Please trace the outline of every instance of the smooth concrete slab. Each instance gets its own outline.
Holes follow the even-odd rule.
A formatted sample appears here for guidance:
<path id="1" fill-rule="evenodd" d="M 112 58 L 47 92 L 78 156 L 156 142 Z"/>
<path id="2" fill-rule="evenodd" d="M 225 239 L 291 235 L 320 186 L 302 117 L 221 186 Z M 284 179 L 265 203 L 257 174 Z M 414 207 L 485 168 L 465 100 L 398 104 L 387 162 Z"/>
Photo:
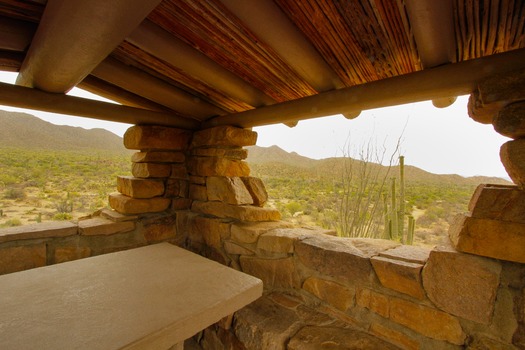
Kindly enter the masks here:
<path id="1" fill-rule="evenodd" d="M 0 349 L 167 349 L 259 298 L 262 294 L 262 282 L 258 279 L 227 267 L 167 243 L 139 248 L 0 276 Z"/>

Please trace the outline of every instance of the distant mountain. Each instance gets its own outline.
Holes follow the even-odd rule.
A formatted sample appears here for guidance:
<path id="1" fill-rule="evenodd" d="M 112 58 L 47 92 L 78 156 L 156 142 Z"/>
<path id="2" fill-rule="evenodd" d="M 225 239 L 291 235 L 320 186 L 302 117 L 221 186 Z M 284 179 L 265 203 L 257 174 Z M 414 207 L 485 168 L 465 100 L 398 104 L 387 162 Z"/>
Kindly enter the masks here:
<path id="1" fill-rule="evenodd" d="M 267 147 L 252 146 L 246 147 L 248 151 L 249 157 L 249 162 L 253 164 L 276 163 L 281 163 L 286 164 L 291 166 L 304 167 L 306 168 L 314 166 L 318 163 L 316 160 L 306 157 L 300 155 L 295 152 L 289 153 L 274 144 L 273 146 Z"/>
<path id="2" fill-rule="evenodd" d="M 247 147 L 249 155 L 247 160 L 255 171 L 261 175 L 291 177 L 296 176 L 299 172 L 314 177 L 332 177 L 336 174 L 341 174 L 346 161 L 346 166 L 359 163 L 359 160 L 353 160 L 349 163 L 349 159 L 341 158 L 329 158 L 317 160 L 302 156 L 294 152 L 290 153 L 274 145 L 269 147 L 263 147 L 255 146 Z M 511 185 L 512 183 L 503 178 L 480 176 L 468 177 L 464 177 L 454 174 L 434 174 L 413 166 L 405 165 L 405 179 L 409 181 L 423 183 L 474 185 L 482 183 L 499 184 Z M 396 166 L 390 169 L 391 176 L 396 176 L 399 172 L 398 167 Z M 387 171 L 387 167 L 376 164 L 368 164 L 372 167 L 379 167 L 380 171 Z"/>
<path id="3" fill-rule="evenodd" d="M 103 150 L 107 152 L 127 152 L 123 145 L 122 138 L 106 130 L 97 128 L 88 130 L 80 127 L 62 126 L 56 125 L 42 120 L 32 115 L 25 113 L 2 111 L 0 109 L 0 147 L 35 149 L 68 150 Z"/>

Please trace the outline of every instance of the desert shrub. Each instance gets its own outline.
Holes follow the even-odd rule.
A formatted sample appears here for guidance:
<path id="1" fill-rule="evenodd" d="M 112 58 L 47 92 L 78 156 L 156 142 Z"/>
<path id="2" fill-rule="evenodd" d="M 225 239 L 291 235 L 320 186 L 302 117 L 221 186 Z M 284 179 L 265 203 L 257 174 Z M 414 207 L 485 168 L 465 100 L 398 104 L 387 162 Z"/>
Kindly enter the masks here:
<path id="1" fill-rule="evenodd" d="M 15 176 L 11 174 L 7 174 L 3 173 L 5 174 L 0 174 L 0 186 L 2 187 L 18 183 L 19 181 L 18 177 Z"/>
<path id="2" fill-rule="evenodd" d="M 70 220 L 73 218 L 71 214 L 63 212 L 58 212 L 60 213 L 56 213 L 53 217 L 53 220 L 60 221 Z"/>
<path id="3" fill-rule="evenodd" d="M 22 225 L 21 220 L 17 218 L 15 218 L 7 220 L 4 224 L 0 225 L 0 227 L 13 227 Z"/>
<path id="4" fill-rule="evenodd" d="M 25 198 L 25 193 L 23 189 L 22 188 L 14 187 L 10 187 L 4 191 L 4 198 L 9 199 L 17 200 L 21 200 Z"/>
<path id="5" fill-rule="evenodd" d="M 287 210 L 289 214 L 293 216 L 295 213 L 303 211 L 302 208 L 303 208 L 301 204 L 302 203 L 300 203 L 296 201 L 290 201 L 290 202 L 286 204 L 286 210 Z"/>

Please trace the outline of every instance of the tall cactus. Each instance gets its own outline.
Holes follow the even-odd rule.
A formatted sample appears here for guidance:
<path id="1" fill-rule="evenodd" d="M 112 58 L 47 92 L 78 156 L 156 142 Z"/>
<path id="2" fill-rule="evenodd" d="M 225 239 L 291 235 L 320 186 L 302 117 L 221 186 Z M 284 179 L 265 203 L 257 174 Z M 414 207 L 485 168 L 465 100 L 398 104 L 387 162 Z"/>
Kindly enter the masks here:
<path id="1" fill-rule="evenodd" d="M 391 199 L 390 208 L 388 208 L 386 198 L 384 202 L 385 210 L 385 238 L 401 241 L 404 244 L 412 244 L 415 227 L 415 221 L 413 217 L 406 213 L 405 199 L 404 166 L 404 156 L 400 156 L 399 159 L 400 179 L 400 183 L 399 187 L 400 191 L 399 198 L 397 198 L 396 187 L 396 179 L 392 177 L 391 192 Z M 405 233 L 405 217 L 408 217 L 408 226 Z M 397 203 L 397 199 L 399 199 L 399 206 Z"/>
<path id="2" fill-rule="evenodd" d="M 396 178 L 392 178 L 391 181 L 392 181 L 391 186 L 391 198 L 390 219 L 391 225 L 390 223 L 391 230 L 390 237 L 395 240 L 398 239 L 399 234 L 398 217 L 398 211 L 396 199 Z"/>
<path id="3" fill-rule="evenodd" d="M 398 228 L 399 232 L 398 236 L 400 237 L 403 243 L 405 243 L 405 234 L 404 230 L 405 226 L 404 224 L 405 206 L 405 197 L 404 174 L 404 156 L 399 156 L 400 183 L 400 195 L 399 199 L 398 224 Z"/>

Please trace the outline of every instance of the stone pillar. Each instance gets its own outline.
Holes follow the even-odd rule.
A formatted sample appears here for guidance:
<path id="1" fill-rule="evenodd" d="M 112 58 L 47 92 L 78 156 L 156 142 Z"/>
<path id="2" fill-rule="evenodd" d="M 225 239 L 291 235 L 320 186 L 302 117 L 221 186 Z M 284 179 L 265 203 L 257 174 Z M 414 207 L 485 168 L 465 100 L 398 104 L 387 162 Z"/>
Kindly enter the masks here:
<path id="1" fill-rule="evenodd" d="M 133 126 L 127 130 L 124 136 L 124 144 L 126 148 L 140 151 L 132 155 L 132 176 L 118 176 L 117 181 L 117 193 L 110 194 L 109 199 L 110 206 L 116 211 L 125 215 L 132 215 L 161 212 L 171 209 L 188 209 L 191 205 L 188 197 L 189 179 L 186 167 L 186 153 L 191 137 L 191 131 L 159 126 Z"/>
<path id="2" fill-rule="evenodd" d="M 248 164 L 244 161 L 247 157 L 247 150 L 242 147 L 256 144 L 257 134 L 250 130 L 227 126 L 216 127 L 193 132 L 174 128 L 158 126 L 133 126 L 124 134 L 124 144 L 126 148 L 140 151 L 132 155 L 132 176 L 118 176 L 117 181 L 118 193 L 112 193 L 109 197 L 110 206 L 118 213 L 129 216 L 142 215 L 176 210 L 176 228 L 183 245 L 222 263 L 229 264 L 233 245 L 229 243 L 232 227 L 242 225 L 248 229 L 257 224 L 259 234 L 271 228 L 284 225 L 275 222 L 282 218 L 276 209 L 264 207 L 268 197 L 263 183 L 259 178 L 251 177 Z"/>
<path id="3" fill-rule="evenodd" d="M 254 131 L 227 126 L 221 126 L 195 132 L 190 147 L 190 156 L 188 162 L 188 168 L 190 176 L 190 197 L 193 201 L 191 209 L 193 212 L 216 217 L 249 222 L 272 221 L 281 220 L 278 210 L 262 207 L 268 198 L 262 180 L 250 177 L 250 169 L 244 160 L 247 156 L 247 151 L 241 147 L 256 144 L 257 135 Z"/>
<path id="4" fill-rule="evenodd" d="M 504 144 L 500 150 L 500 158 L 507 172 L 517 186 L 485 185 L 480 185 L 474 194 L 469 205 L 469 214 L 458 216 L 448 232 L 452 242 L 457 250 L 478 255 L 516 262 L 525 263 L 525 127 L 525 70 L 505 76 L 497 76 L 480 83 L 476 91 L 470 96 L 469 105 L 469 115 L 478 122 L 493 124 L 495 130 L 499 133 L 512 139 Z"/>
<path id="5" fill-rule="evenodd" d="M 194 132 L 188 151 L 187 164 L 189 184 L 188 196 L 191 206 L 190 211 L 181 211 L 177 213 L 177 231 L 185 240 L 185 247 L 226 265 L 230 265 L 240 270 L 238 259 L 240 248 L 231 241 L 234 229 L 240 226 L 249 229 L 256 225 L 259 234 L 283 224 L 279 222 L 280 214 L 277 210 L 263 207 L 267 200 L 267 193 L 261 180 L 251 176 L 248 164 L 244 161 L 247 157 L 247 151 L 242 147 L 256 144 L 257 135 L 254 131 L 228 126 L 221 126 Z"/>

